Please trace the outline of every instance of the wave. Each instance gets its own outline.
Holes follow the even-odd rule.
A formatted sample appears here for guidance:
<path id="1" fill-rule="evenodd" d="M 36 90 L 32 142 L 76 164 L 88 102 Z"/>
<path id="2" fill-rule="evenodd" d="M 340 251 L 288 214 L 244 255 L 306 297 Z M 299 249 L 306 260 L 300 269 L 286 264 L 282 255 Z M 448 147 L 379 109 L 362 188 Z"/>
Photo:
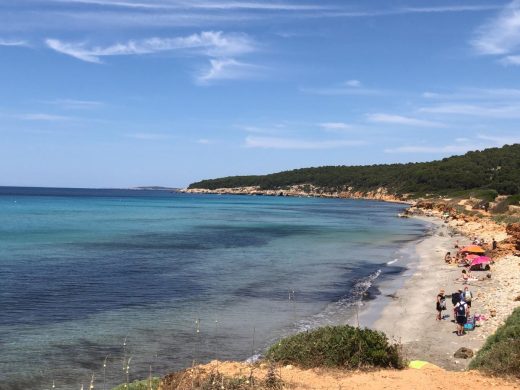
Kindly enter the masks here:
<path id="1" fill-rule="evenodd" d="M 367 276 L 356 281 L 350 290 L 347 296 L 335 302 L 328 305 L 325 310 L 307 319 L 303 319 L 296 324 L 295 332 L 301 332 L 310 330 L 321 326 L 332 325 L 345 322 L 345 318 L 349 317 L 353 314 L 352 310 L 362 302 L 367 296 L 368 290 L 372 287 L 375 280 L 380 276 L 382 271 L 381 269 L 377 269 L 376 271 Z"/>
<path id="2" fill-rule="evenodd" d="M 396 258 L 396 259 L 389 261 L 385 264 L 390 265 L 391 265 L 397 262 L 399 259 Z"/>

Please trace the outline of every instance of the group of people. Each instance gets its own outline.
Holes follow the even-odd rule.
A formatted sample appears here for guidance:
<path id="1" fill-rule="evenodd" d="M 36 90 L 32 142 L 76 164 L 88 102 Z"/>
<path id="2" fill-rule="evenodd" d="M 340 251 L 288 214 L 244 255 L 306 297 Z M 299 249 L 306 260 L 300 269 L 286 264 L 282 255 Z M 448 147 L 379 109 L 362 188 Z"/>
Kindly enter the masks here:
<path id="1" fill-rule="evenodd" d="M 448 264 L 455 264 L 459 266 L 470 266 L 471 262 L 471 260 L 467 258 L 467 254 L 465 252 L 461 253 L 462 252 L 457 252 L 455 256 L 451 256 L 451 252 L 447 252 L 444 258 L 445 262 Z"/>
<path id="2" fill-rule="evenodd" d="M 462 336 L 465 332 L 464 327 L 470 316 L 470 311 L 473 295 L 467 285 L 464 290 L 460 289 L 451 295 L 451 299 L 453 307 L 453 313 L 457 327 L 456 332 L 458 336 Z M 436 300 L 437 320 L 441 320 L 444 318 L 442 314 L 443 310 L 447 310 L 445 290 L 441 289 Z"/>

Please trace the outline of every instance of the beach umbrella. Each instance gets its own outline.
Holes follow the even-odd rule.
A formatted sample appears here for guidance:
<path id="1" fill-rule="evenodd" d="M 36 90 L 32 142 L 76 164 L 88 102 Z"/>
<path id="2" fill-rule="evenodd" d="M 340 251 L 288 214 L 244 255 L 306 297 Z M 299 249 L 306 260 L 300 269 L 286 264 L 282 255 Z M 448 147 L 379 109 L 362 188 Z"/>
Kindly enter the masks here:
<path id="1" fill-rule="evenodd" d="M 469 245 L 471 246 L 467 246 L 461 249 L 461 252 L 476 253 L 485 253 L 485 250 L 481 247 L 477 245 Z"/>
<path id="2" fill-rule="evenodd" d="M 491 262 L 491 258 L 490 258 L 486 256 L 480 256 L 472 260 L 471 265 L 472 266 L 482 264 L 486 264 L 490 262 Z"/>

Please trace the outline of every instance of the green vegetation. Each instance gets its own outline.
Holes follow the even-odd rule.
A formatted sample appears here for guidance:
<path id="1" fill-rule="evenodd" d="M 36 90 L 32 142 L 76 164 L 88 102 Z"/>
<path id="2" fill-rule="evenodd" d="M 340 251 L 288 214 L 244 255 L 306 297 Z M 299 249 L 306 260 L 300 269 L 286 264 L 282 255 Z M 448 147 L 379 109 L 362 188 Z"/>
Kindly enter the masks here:
<path id="1" fill-rule="evenodd" d="M 329 191 L 344 190 L 350 187 L 357 191 L 370 191 L 384 186 L 394 195 L 411 194 L 417 196 L 442 195 L 477 192 L 481 190 L 486 200 L 494 199 L 495 194 L 511 195 L 520 193 L 520 143 L 503 147 L 470 152 L 462 156 L 455 156 L 434 162 L 362 166 L 328 166 L 313 168 L 304 168 L 261 176 L 236 176 L 202 181 L 191 184 L 188 188 L 205 188 L 209 189 L 254 186 L 258 186 L 262 189 L 281 189 L 293 185 L 312 185 Z"/>
<path id="2" fill-rule="evenodd" d="M 266 356 L 269 360 L 285 364 L 294 364 L 305 368 L 320 367 L 340 367 L 349 369 L 379 367 L 403 368 L 404 364 L 400 352 L 399 345 L 391 344 L 384 333 L 368 329 L 362 329 L 346 325 L 344 326 L 329 326 L 297 334 L 281 340 L 278 344 L 273 345 L 268 351 Z"/>
<path id="3" fill-rule="evenodd" d="M 489 336 L 483 348 L 479 351 L 474 359 L 470 364 L 470 368 L 480 370 L 493 375 L 520 377 L 520 308 L 517 308 L 500 328 L 498 328 L 494 335 Z"/>
<path id="4" fill-rule="evenodd" d="M 124 383 L 112 389 L 113 390 L 150 390 L 150 381 L 151 380 L 147 379 L 145 380 L 130 382 L 126 388 Z M 160 382 L 160 378 L 152 378 L 151 385 L 151 389 L 153 390 L 157 390 L 158 386 Z"/>

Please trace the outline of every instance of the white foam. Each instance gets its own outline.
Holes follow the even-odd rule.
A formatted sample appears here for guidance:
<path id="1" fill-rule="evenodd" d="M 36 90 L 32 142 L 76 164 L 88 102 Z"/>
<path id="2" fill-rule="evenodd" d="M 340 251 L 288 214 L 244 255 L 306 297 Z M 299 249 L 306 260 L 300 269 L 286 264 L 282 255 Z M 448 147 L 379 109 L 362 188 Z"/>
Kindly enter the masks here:
<path id="1" fill-rule="evenodd" d="M 399 259 L 395 258 L 397 259 L 392 260 L 387 262 L 386 264 L 389 265 L 396 263 Z"/>

